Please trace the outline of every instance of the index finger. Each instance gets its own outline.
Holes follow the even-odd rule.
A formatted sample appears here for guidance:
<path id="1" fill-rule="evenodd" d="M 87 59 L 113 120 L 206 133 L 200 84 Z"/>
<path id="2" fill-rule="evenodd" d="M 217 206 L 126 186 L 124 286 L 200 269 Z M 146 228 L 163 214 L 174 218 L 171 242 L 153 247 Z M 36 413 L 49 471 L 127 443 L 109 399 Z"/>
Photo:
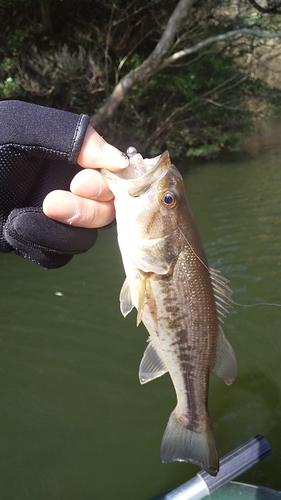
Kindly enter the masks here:
<path id="1" fill-rule="evenodd" d="M 86 132 L 81 150 L 78 156 L 77 162 L 81 167 L 85 168 L 98 169 L 105 168 L 113 172 L 125 168 L 129 165 L 129 161 L 127 157 L 123 155 L 121 151 L 105 141 L 91 125 L 89 125 Z"/>

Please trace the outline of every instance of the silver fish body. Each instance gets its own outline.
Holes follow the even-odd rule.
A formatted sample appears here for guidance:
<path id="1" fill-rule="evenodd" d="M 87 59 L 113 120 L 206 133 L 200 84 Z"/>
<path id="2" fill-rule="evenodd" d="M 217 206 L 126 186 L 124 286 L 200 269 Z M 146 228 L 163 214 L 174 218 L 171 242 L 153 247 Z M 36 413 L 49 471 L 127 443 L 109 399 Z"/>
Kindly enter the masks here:
<path id="1" fill-rule="evenodd" d="M 207 408 L 209 377 L 212 370 L 229 385 L 235 380 L 237 369 L 235 355 L 220 326 L 220 322 L 231 302 L 227 281 L 216 271 L 209 268 L 199 234 L 187 201 L 182 178 L 175 166 L 171 164 L 168 151 L 157 158 L 144 160 L 139 154 L 131 155 L 129 168 L 114 175 L 104 169 L 103 173 L 114 195 L 119 245 L 126 275 L 126 279 L 120 294 L 121 311 L 125 317 L 135 306 L 137 310 L 137 323 L 143 322 L 149 333 L 149 341 L 140 365 L 139 380 L 143 384 L 169 372 L 176 392 L 177 404 L 169 419 L 161 444 L 161 457 L 163 462 L 184 461 L 196 463 L 212 475 L 216 475 L 219 469 L 218 453 L 210 417 Z"/>

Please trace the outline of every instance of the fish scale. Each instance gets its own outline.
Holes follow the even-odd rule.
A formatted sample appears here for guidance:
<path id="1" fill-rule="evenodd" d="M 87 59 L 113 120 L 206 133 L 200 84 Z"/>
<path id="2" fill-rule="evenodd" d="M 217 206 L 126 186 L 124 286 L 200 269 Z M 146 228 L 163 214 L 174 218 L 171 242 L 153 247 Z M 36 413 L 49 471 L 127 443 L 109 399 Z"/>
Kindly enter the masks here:
<path id="1" fill-rule="evenodd" d="M 163 334 L 165 339 L 169 339 L 169 349 L 166 355 L 166 360 L 170 356 L 172 359 L 168 361 L 170 375 L 177 390 L 178 401 L 181 406 L 187 408 L 187 412 L 190 405 L 186 400 L 187 396 L 193 403 L 193 409 L 198 407 L 194 412 L 192 419 L 193 422 L 197 420 L 196 415 L 205 415 L 206 410 L 207 390 L 206 384 L 202 385 L 198 375 L 202 377 L 201 373 L 205 374 L 206 369 L 202 370 L 200 366 L 203 363 L 205 368 L 208 361 L 207 373 L 211 370 L 214 362 L 206 348 L 209 340 L 209 336 L 202 337 L 201 333 L 202 329 L 202 319 L 205 317 L 200 313 L 200 309 L 203 310 L 202 303 L 200 299 L 201 307 L 195 314 L 195 306 L 198 307 L 198 298 L 196 295 L 200 295 L 200 287 L 197 286 L 197 293 L 194 298 L 186 304 L 184 299 L 180 314 L 176 311 L 167 315 L 163 318 L 157 316 L 158 328 Z M 185 285 L 177 278 L 177 274 L 174 270 L 171 280 L 174 281 L 175 279 L 181 283 L 181 290 L 175 289 L 175 285 L 171 286 L 171 292 L 166 296 L 166 300 L 171 303 L 171 294 L 173 295 L 175 304 L 179 303 L 179 294 L 184 297 L 190 296 L 189 290 L 184 294 L 182 288 L 187 288 L 188 282 L 187 279 Z M 163 280 L 157 278 L 156 282 L 160 283 L 160 290 L 152 286 L 157 310 L 157 297 L 161 297 L 161 285 L 163 285 Z M 144 309 L 143 322 L 153 338 L 154 326 L 146 322 L 146 315 Z M 186 386 L 194 386 L 194 390 L 186 391 Z M 199 374 L 195 377 L 196 367 L 198 367 Z M 181 260 L 179 257 L 177 264 L 180 267 Z M 194 399 L 194 393 L 201 396 Z M 182 391 L 178 389 L 180 385 L 184 387 Z M 217 331 L 217 320 L 214 327 Z M 181 384 L 177 380 L 177 378 L 181 378 Z M 164 302 L 164 310 L 167 311 Z M 183 370 L 183 364 L 186 365 Z M 194 355 L 196 351 L 196 359 Z M 184 372 L 185 376 L 181 376 Z"/>
<path id="2" fill-rule="evenodd" d="M 169 419 L 161 444 L 161 458 L 164 463 L 183 461 L 194 463 L 202 467 L 211 475 L 216 475 L 219 469 L 219 458 L 213 429 L 207 406 L 209 379 L 211 369 L 229 385 L 235 380 L 237 369 L 234 351 L 225 337 L 220 324 L 231 303 L 227 281 L 219 272 L 209 268 L 201 240 L 185 194 L 183 179 L 166 152 L 153 159 L 144 159 L 136 152 L 129 154 L 130 164 L 128 168 L 116 173 L 103 170 L 103 174 L 115 198 L 118 241 L 126 275 L 126 279 L 120 293 L 120 310 L 125 317 L 135 306 L 137 310 L 137 326 L 142 320 L 149 334 L 149 341 L 141 362 L 139 372 L 140 383 L 144 384 L 169 372 L 177 397 L 177 404 Z"/>

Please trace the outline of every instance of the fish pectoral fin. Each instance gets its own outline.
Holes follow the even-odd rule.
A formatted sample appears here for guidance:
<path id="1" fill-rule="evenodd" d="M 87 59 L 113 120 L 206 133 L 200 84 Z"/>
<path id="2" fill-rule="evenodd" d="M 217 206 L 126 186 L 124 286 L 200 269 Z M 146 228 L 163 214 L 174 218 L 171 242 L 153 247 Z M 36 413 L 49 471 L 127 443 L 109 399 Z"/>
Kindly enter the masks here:
<path id="1" fill-rule="evenodd" d="M 150 339 L 140 364 L 139 373 L 139 380 L 141 384 L 144 384 L 159 377 L 163 375 L 168 371 L 163 361 L 160 357 L 155 348 L 151 339 Z"/>
<path id="2" fill-rule="evenodd" d="M 128 281 L 127 278 L 126 278 L 120 292 L 120 306 L 121 312 L 125 318 L 130 312 L 131 312 L 134 306 L 132 301 L 131 294 Z"/>
<path id="3" fill-rule="evenodd" d="M 216 356 L 215 362 L 212 371 L 218 376 L 224 380 L 227 385 L 231 385 L 235 379 L 237 375 L 237 363 L 234 351 L 231 345 L 226 338 L 223 331 L 221 327 L 219 327 L 217 343 Z"/>
<path id="4" fill-rule="evenodd" d="M 135 267 L 145 273 L 153 273 L 163 275 L 168 273 L 171 267 L 171 264 L 178 254 L 178 250 L 172 239 L 171 234 L 160 238 L 143 240 L 138 243 L 138 246 L 131 259 Z"/>

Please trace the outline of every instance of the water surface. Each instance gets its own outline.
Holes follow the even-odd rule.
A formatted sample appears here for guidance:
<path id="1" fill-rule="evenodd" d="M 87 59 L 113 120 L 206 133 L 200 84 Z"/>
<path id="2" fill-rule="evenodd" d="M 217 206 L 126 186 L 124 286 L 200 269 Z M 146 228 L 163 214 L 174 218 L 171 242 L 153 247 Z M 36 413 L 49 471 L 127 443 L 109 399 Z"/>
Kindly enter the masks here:
<path id="1" fill-rule="evenodd" d="M 14 255 L 0 255 L 1 276 L 0 373 L 0 498 L 4 500 L 117 500 L 146 500 L 191 478 L 199 470 L 195 466 L 181 463 L 162 465 L 159 456 L 161 438 L 169 416 L 175 404 L 174 390 L 167 374 L 142 388 L 138 381 L 138 366 L 146 345 L 147 334 L 142 326 L 136 329 L 134 312 L 125 321 L 119 310 L 118 295 L 124 278 L 114 230 L 101 231 L 96 246 L 85 255 L 76 257 L 64 269 L 53 271 L 46 271 Z M 235 305 L 225 321 L 224 329 L 236 352 L 240 374 L 233 386 L 228 387 L 215 375 L 211 377 L 210 410 L 222 456 L 257 434 L 266 435 L 273 448 L 273 455 L 244 475 L 240 480 L 281 490 L 281 333 L 281 289 L 280 285 L 281 259 L 281 147 L 275 125 L 271 131 L 266 130 L 247 147 L 251 154 L 236 155 L 223 161 L 200 164 L 185 174 L 186 189 L 211 266 L 220 270 L 230 281 Z M 278 306 L 257 305 L 261 303 L 272 303 Z"/>

